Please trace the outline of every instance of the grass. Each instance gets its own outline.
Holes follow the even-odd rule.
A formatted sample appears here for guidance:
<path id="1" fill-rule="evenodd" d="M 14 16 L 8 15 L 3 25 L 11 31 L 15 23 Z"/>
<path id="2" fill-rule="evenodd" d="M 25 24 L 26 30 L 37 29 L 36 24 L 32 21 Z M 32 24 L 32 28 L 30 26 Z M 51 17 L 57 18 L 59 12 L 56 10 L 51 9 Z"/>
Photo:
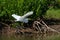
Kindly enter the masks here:
<path id="1" fill-rule="evenodd" d="M 49 19 L 53 19 L 51 18 L 56 19 L 60 19 L 60 9 L 51 9 L 47 11 L 45 17 L 45 18 Z"/>

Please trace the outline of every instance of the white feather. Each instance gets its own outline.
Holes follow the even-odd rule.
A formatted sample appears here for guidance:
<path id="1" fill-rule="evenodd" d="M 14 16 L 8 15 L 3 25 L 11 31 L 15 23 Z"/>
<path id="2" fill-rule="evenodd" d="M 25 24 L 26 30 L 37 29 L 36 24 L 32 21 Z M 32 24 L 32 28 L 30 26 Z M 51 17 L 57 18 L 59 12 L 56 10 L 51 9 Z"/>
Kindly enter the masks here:
<path id="1" fill-rule="evenodd" d="M 13 16 L 16 20 L 14 21 L 19 21 L 24 23 L 28 23 L 28 18 L 27 17 L 33 14 L 33 11 L 29 12 L 26 14 L 22 16 L 19 16 L 15 14 L 12 14 L 12 18 Z"/>
<path id="2" fill-rule="evenodd" d="M 12 14 L 12 18 L 13 17 L 16 19 L 20 19 L 22 17 L 15 14 Z"/>
<path id="3" fill-rule="evenodd" d="M 33 14 L 33 11 L 31 11 L 22 16 L 23 17 L 25 18 Z"/>

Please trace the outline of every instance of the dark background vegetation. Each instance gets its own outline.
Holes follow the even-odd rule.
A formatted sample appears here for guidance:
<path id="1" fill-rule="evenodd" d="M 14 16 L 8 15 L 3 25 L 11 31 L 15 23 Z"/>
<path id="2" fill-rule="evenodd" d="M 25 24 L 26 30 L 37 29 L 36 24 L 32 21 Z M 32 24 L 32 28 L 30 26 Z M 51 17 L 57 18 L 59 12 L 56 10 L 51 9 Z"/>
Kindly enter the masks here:
<path id="1" fill-rule="evenodd" d="M 34 20 L 38 18 L 39 18 L 43 19 L 41 18 L 46 19 L 56 19 L 60 20 L 60 0 L 0 0 L 0 21 L 5 22 L 3 23 L 8 22 L 12 22 L 10 21 L 15 19 L 10 15 L 15 14 L 20 15 L 21 16 L 25 14 L 30 11 L 33 11 L 35 13 L 33 15 L 29 17 L 30 19 Z"/>
<path id="2" fill-rule="evenodd" d="M 29 36 L 26 37 L 26 36 L 23 37 L 23 36 L 19 37 L 20 35 L 17 35 L 12 32 L 15 32 L 16 29 L 14 29 L 14 27 L 16 27 L 18 25 L 20 27 L 20 25 L 23 25 L 23 23 L 20 23 L 20 22 L 14 22 L 15 19 L 11 16 L 12 14 L 16 14 L 21 16 L 27 13 L 27 12 L 32 11 L 34 12 L 33 15 L 31 15 L 29 18 L 32 19 L 30 20 L 31 21 L 33 20 L 34 21 L 34 20 L 37 20 L 39 18 L 43 19 L 43 20 L 46 20 L 44 22 L 48 24 L 48 23 L 50 23 L 50 24 L 56 24 L 57 22 L 60 22 L 60 0 L 0 0 L 0 40 L 7 40 L 8 39 L 8 40 L 40 40 L 40 39 L 44 39 L 44 40 L 60 40 L 60 35 L 52 35 L 52 36 L 49 34 L 48 35 L 50 35 L 50 36 L 44 36 L 44 37 L 41 37 L 40 36 L 38 37 L 36 35 L 35 36 L 33 35 L 30 38 Z M 60 31 L 59 29 L 60 29 L 60 25 L 59 26 L 58 25 L 52 27 L 53 28 L 57 29 L 58 31 Z M 31 25 L 32 23 L 30 22 L 29 26 L 31 27 L 30 25 Z M 6 31 L 7 33 L 11 33 L 6 35 Z M 5 34 L 5 35 L 1 35 L 1 34 Z M 13 27 L 13 28 L 10 28 L 10 27 Z M 47 37 L 47 38 L 44 38 L 44 37 Z M 6 28 L 4 28 L 5 26 Z M 50 20 L 50 21 L 47 21 Z M 47 23 L 47 22 L 49 22 Z M 51 27 L 51 25 L 50 26 Z M 3 29 L 5 29 L 3 30 Z M 11 30 L 9 31 L 9 30 Z M 1 32 L 1 31 L 3 31 Z M 10 34 L 12 34 L 10 35 Z M 9 36 L 11 36 L 9 37 Z M 56 22 L 56 23 L 55 22 Z M 49 25 L 48 25 L 49 26 Z M 7 26 L 7 27 L 6 26 Z M 22 26 L 21 26 L 22 27 Z M 17 28 L 18 29 L 18 28 Z M 17 31 L 16 32 L 17 32 Z M 23 31 L 24 32 L 24 31 Z M 15 35 L 16 35 L 16 36 Z M 43 36 L 43 35 L 42 35 Z M 8 37 L 7 36 L 8 36 Z M 33 36 L 34 36 L 34 37 Z M 50 36 L 51 36 L 51 37 Z M 36 37 L 37 37 L 37 38 Z M 35 38 L 36 38 L 36 39 Z"/>

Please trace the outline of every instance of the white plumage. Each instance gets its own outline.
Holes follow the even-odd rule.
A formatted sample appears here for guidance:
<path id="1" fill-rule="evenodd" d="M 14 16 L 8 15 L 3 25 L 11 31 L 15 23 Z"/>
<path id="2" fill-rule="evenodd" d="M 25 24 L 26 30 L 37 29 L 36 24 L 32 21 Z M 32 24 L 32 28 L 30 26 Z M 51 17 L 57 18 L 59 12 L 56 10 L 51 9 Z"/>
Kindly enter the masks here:
<path id="1" fill-rule="evenodd" d="M 28 18 L 27 17 L 33 14 L 33 11 L 31 11 L 26 14 L 22 16 L 19 16 L 15 14 L 12 14 L 12 18 L 13 16 L 16 20 L 14 21 L 19 21 L 24 23 L 28 23 Z"/>

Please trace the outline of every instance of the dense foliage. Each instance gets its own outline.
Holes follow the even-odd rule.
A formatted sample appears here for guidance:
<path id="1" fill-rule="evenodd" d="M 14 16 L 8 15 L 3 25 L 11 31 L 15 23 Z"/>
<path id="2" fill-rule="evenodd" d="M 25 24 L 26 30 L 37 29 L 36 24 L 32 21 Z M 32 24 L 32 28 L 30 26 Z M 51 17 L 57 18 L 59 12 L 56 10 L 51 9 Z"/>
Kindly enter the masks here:
<path id="1" fill-rule="evenodd" d="M 50 8 L 52 7 L 55 8 L 60 8 L 60 1 L 58 0 L 0 0 L 0 20 L 4 20 L 2 21 L 8 20 L 12 20 L 13 19 L 11 15 L 14 14 L 21 15 L 21 16 L 28 12 L 29 11 L 34 11 L 34 14 L 29 18 L 34 19 L 35 19 L 39 17 L 43 17 L 41 16 L 45 15 L 46 11 Z"/>

